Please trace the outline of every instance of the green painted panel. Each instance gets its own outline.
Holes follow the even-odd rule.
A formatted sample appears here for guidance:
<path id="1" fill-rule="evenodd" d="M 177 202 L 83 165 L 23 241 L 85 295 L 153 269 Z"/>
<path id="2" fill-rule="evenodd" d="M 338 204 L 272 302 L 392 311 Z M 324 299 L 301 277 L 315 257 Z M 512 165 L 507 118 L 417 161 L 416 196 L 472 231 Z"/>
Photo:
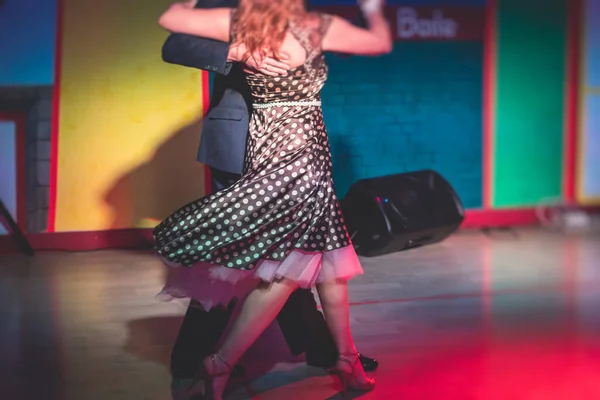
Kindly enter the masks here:
<path id="1" fill-rule="evenodd" d="M 498 0 L 498 7 L 496 123 L 493 154 L 492 207 L 507 207 L 530 206 L 547 197 L 557 197 L 561 196 L 564 104 L 564 85 L 566 56 L 567 0 Z"/>

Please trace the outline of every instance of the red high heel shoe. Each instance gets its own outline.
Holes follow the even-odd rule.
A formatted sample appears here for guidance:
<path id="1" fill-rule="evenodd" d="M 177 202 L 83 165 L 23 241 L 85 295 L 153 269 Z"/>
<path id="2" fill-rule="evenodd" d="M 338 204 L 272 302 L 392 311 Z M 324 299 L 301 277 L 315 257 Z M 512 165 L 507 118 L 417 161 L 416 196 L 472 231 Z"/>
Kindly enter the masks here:
<path id="1" fill-rule="evenodd" d="M 358 369 L 357 366 L 360 360 L 358 353 L 354 353 L 350 354 L 342 354 L 339 356 L 335 366 L 329 370 L 330 373 L 338 377 L 342 386 L 342 393 L 346 396 L 348 390 L 360 392 L 367 392 L 373 390 L 375 386 L 375 379 L 367 377 L 362 368 Z M 364 377 L 365 381 L 359 380 Z"/>

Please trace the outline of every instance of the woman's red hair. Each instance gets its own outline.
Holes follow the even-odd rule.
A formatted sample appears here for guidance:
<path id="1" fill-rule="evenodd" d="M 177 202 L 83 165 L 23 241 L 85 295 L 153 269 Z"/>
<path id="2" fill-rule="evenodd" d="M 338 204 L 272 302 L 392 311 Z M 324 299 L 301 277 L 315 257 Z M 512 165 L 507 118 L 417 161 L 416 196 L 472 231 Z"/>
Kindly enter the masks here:
<path id="1" fill-rule="evenodd" d="M 272 53 L 275 58 L 279 58 L 279 51 L 285 37 L 289 22 L 293 15 L 304 12 L 304 0 L 240 0 L 238 8 L 233 22 L 236 28 L 235 33 L 234 44 L 243 44 L 246 48 L 246 53 L 242 59 L 246 60 L 253 54 L 260 53 L 264 55 Z"/>

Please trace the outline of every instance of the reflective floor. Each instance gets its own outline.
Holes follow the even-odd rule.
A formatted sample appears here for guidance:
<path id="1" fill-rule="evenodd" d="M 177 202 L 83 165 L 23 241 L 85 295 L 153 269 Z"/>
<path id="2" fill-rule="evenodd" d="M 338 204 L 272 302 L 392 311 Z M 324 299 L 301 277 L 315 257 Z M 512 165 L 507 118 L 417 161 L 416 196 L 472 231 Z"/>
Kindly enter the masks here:
<path id="1" fill-rule="evenodd" d="M 469 232 L 459 233 L 441 244 L 363 261 L 366 274 L 351 283 L 353 331 L 360 351 L 380 359 L 376 391 L 358 397 L 366 399 L 455 400 L 485 399 L 494 400 L 600 400 L 600 236 L 566 236 L 539 230 L 491 233 Z M 168 357 L 185 309 L 181 303 L 159 303 L 152 298 L 160 288 L 163 269 L 151 253 L 115 251 L 81 253 L 41 253 L 31 259 L 17 255 L 0 255 L 0 399 L 19 400 L 39 399 L 50 400 L 169 400 Z M 230 399 L 292 400 L 299 399 L 342 399 L 336 382 L 320 370 L 306 366 L 301 358 L 291 358 L 275 324 L 244 357 L 244 362 L 258 378 L 237 382 Z"/>

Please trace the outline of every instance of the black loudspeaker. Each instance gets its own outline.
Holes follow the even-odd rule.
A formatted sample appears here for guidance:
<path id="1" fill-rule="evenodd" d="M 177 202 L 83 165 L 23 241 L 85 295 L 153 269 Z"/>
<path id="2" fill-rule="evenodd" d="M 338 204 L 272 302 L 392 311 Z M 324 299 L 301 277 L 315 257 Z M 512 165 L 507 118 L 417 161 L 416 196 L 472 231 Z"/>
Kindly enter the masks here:
<path id="1" fill-rule="evenodd" d="M 352 185 L 344 199 L 340 202 L 349 233 L 352 238 L 357 254 L 365 256 L 377 256 L 439 242 L 458 229 L 464 219 L 464 210 L 461 202 L 451 185 L 439 174 L 431 170 L 412 172 L 361 180 Z"/>

